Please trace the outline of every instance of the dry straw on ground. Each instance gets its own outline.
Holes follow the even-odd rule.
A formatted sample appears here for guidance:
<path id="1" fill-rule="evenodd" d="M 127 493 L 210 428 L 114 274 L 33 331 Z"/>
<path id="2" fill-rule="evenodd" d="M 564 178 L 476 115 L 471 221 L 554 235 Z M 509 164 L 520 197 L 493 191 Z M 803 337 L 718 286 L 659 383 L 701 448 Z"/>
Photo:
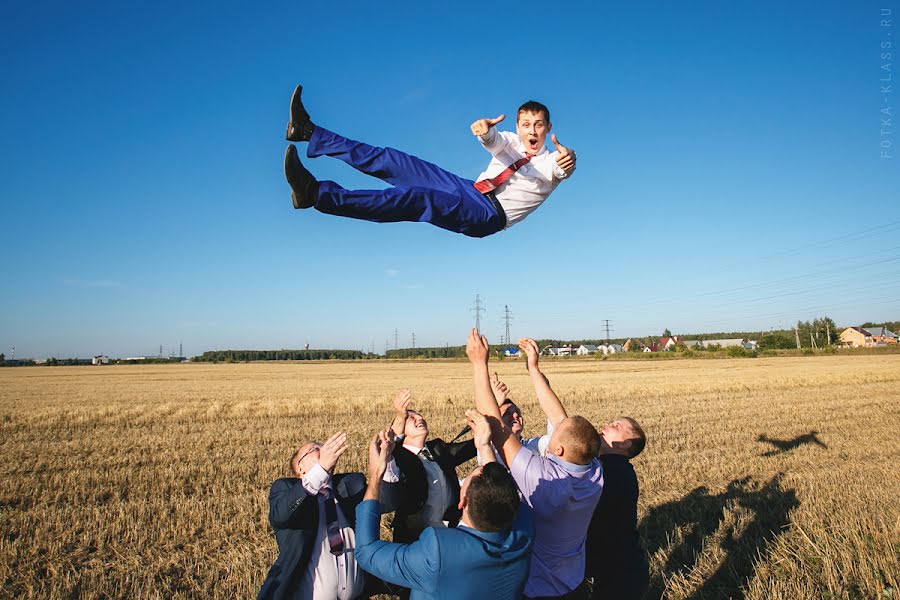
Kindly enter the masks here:
<path id="1" fill-rule="evenodd" d="M 470 369 L 465 362 L 423 363 L 357 363 L 139 366 L 132 367 L 0 369 L 0 576 L 3 597 L 164 598 L 189 597 L 242 598 L 254 596 L 277 552 L 267 521 L 267 488 L 273 479 L 285 475 L 288 456 L 299 443 L 342 429 L 349 433 L 354 447 L 339 466 L 341 470 L 363 470 L 364 445 L 372 430 L 389 422 L 389 400 L 398 387 L 410 387 L 435 436 L 449 438 L 459 430 L 463 410 L 471 405 Z M 547 362 L 545 369 L 566 406 L 598 423 L 626 413 L 642 421 L 650 438 L 646 452 L 634 462 L 642 488 L 640 510 L 642 539 L 651 556 L 654 598 L 860 598 L 897 597 L 900 566 L 900 355 L 629 363 L 578 361 Z M 538 432 L 545 426 L 520 362 L 502 361 L 495 365 L 526 412 L 526 431 Z"/>

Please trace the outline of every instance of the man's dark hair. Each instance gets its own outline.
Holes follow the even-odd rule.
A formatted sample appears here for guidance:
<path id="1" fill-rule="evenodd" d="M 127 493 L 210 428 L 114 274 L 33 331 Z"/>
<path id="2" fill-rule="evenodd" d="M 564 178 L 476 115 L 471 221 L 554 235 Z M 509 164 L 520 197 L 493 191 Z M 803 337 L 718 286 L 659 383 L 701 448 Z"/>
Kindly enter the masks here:
<path id="1" fill-rule="evenodd" d="M 580 416 L 573 416 L 566 419 L 561 426 L 565 428 L 561 433 L 568 450 L 571 454 L 571 462 L 578 464 L 589 464 L 599 453 L 601 445 L 601 438 L 595 427 L 586 419 Z"/>
<path id="2" fill-rule="evenodd" d="M 631 445 L 629 449 L 629 458 L 634 458 L 642 452 L 646 444 L 646 436 L 642 428 L 638 422 L 631 417 L 619 417 L 629 423 L 629 425 L 634 435 L 631 439 Z"/>
<path id="3" fill-rule="evenodd" d="M 466 494 L 468 502 L 467 507 L 471 525 L 481 531 L 492 532 L 504 531 L 510 528 L 516 516 L 520 504 L 520 500 L 516 484 L 509 472 L 500 464 L 493 462 L 484 465 L 481 472 L 470 480 Z"/>
<path id="4" fill-rule="evenodd" d="M 529 100 L 520 106 L 517 112 L 517 122 L 518 120 L 518 116 L 523 112 L 527 112 L 538 113 L 543 112 L 547 123 L 551 123 L 549 109 L 543 104 L 533 100 Z"/>

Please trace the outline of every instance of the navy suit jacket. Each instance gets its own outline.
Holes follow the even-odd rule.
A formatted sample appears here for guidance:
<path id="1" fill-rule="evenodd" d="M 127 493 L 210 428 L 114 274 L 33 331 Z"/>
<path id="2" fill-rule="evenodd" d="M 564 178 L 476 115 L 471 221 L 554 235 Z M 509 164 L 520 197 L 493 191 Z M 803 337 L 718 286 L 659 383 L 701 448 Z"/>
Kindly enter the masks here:
<path id="1" fill-rule="evenodd" d="M 504 532 L 482 532 L 462 526 L 455 528 L 425 528 L 418 541 L 408 544 L 391 543 L 379 540 L 381 509 L 378 502 L 368 499 L 357 506 L 356 525 L 356 559 L 361 568 L 386 581 L 412 589 L 410 600 L 489 598 L 493 600 L 518 600 L 522 598 L 530 564 L 533 533 L 530 510 L 521 510 L 512 528 Z"/>
<path id="2" fill-rule="evenodd" d="M 317 533 L 319 513 L 316 497 L 308 494 L 299 478 L 283 478 L 275 481 L 270 488 L 269 501 L 269 521 L 274 530 L 279 550 L 279 557 L 270 569 L 257 600 L 291 598 L 303 576 L 312 551 L 312 546 Z M 355 509 L 365 494 L 366 484 L 365 477 L 359 473 L 333 475 L 332 482 L 335 496 L 346 520 L 351 527 L 355 526 Z"/>

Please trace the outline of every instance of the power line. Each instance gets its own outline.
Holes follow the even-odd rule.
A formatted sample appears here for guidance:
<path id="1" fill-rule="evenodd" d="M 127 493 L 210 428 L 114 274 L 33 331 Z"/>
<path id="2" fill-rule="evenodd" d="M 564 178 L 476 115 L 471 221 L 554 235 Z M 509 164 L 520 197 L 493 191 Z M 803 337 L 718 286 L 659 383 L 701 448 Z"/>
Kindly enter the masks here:
<path id="1" fill-rule="evenodd" d="M 514 317 L 506 304 L 504 307 L 504 316 L 503 318 L 505 322 L 505 344 L 511 344 L 510 327 L 510 322 Z"/>
<path id="2" fill-rule="evenodd" d="M 487 310 L 483 308 L 481 299 L 479 294 L 476 294 L 476 298 L 474 303 L 474 307 L 470 310 L 475 313 L 475 327 L 476 331 L 480 334 L 481 330 L 481 313 Z"/>

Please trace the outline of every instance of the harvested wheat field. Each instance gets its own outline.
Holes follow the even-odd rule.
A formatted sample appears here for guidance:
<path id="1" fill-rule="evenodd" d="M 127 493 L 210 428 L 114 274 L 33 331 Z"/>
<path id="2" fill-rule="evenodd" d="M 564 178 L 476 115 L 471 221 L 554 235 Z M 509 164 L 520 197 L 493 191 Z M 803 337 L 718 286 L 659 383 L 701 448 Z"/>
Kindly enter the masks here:
<path id="1" fill-rule="evenodd" d="M 339 428 L 350 433 L 353 447 L 337 466 L 341 471 L 364 470 L 364 448 L 371 431 L 390 422 L 390 401 L 397 388 L 410 387 L 435 436 L 447 439 L 459 431 L 463 410 L 471 405 L 470 365 L 464 362 L 373 362 L 29 368 L 0 369 L 0 482 L 0 576 L 3 597 L 162 598 L 192 597 L 247 598 L 255 595 L 277 551 L 267 520 L 267 489 L 273 479 L 286 475 L 289 455 L 302 441 L 324 438 Z M 671 598 L 874 598 L 900 595 L 900 355 L 645 362 L 545 361 L 544 369 L 567 408 L 598 423 L 624 413 L 641 420 L 649 437 L 647 450 L 633 462 L 641 482 L 641 533 L 652 564 L 652 596 Z M 526 413 L 526 433 L 539 433 L 545 425 L 521 362 L 507 360 L 493 363 Z"/>

